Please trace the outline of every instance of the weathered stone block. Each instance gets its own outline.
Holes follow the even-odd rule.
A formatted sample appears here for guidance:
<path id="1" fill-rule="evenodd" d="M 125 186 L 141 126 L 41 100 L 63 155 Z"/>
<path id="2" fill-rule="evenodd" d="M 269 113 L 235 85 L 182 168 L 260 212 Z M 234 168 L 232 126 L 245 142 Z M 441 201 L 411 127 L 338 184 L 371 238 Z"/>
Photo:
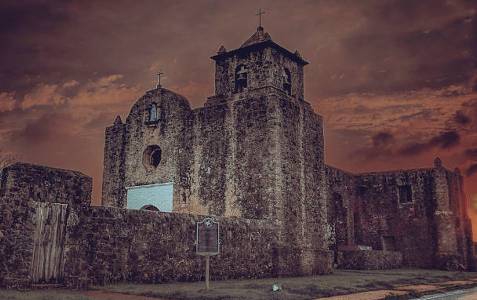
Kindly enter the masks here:
<path id="1" fill-rule="evenodd" d="M 402 267 L 402 262 L 403 258 L 401 252 L 391 251 L 369 250 L 356 250 L 352 251 L 338 251 L 338 267 L 344 269 L 376 270 L 381 269 L 391 269 L 398 268 Z"/>

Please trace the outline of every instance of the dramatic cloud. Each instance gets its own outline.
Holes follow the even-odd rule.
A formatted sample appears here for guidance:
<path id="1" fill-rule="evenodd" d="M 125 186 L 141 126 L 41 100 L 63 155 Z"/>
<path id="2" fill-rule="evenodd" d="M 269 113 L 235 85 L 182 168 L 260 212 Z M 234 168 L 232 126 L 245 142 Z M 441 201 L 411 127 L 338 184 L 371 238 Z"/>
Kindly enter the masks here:
<path id="1" fill-rule="evenodd" d="M 0 113 L 3 112 L 5 112 L 13 110 L 15 107 L 16 102 L 14 97 L 15 95 L 15 93 L 0 92 Z"/>
<path id="2" fill-rule="evenodd" d="M 460 111 L 457 111 L 454 117 L 454 119 L 456 123 L 461 125 L 465 125 L 469 124 L 472 120 L 463 112 L 459 110 Z"/>
<path id="3" fill-rule="evenodd" d="M 460 136 L 457 132 L 453 131 L 444 132 L 434 137 L 427 142 L 423 143 L 414 143 L 404 146 L 399 152 L 400 154 L 405 155 L 416 155 L 428 150 L 434 147 L 437 147 L 441 149 L 448 149 L 454 147 L 458 145 L 460 141 Z"/>
<path id="4" fill-rule="evenodd" d="M 477 173 L 477 163 L 471 165 L 467 168 L 466 172 L 466 176 L 470 177 L 471 176 L 472 176 Z"/>
<path id="5" fill-rule="evenodd" d="M 155 72 L 164 71 L 163 85 L 187 97 L 193 107 L 201 106 L 214 90 L 214 64 L 209 58 L 222 44 L 228 49 L 239 47 L 255 30 L 257 1 L 165 1 L 145 0 L 139 5 L 130 1 L 64 1 L 0 1 L 0 147 L 32 162 L 77 169 L 94 177 L 94 203 L 99 203 L 101 180 L 104 127 L 112 123 L 117 114 L 124 119 L 136 99 L 155 85 Z M 472 151 L 477 143 L 477 5 L 474 1 L 461 0 L 319 1 L 264 1 L 259 3 L 266 11 L 263 22 L 274 41 L 293 51 L 297 49 L 310 63 L 305 69 L 305 98 L 324 119 L 327 162 L 355 172 L 430 166 L 435 156 L 440 156 L 449 168 L 457 166 L 468 171 L 476 159 Z M 477 176 L 467 177 L 466 188 L 469 195 L 477 194 Z"/>
<path id="6" fill-rule="evenodd" d="M 64 103 L 65 99 L 60 93 L 60 87 L 57 85 L 41 84 L 28 94 L 24 98 L 21 104 L 22 109 L 27 109 L 36 106 L 40 106 L 59 105 Z"/>
<path id="7" fill-rule="evenodd" d="M 381 148 L 385 147 L 389 145 L 394 141 L 394 137 L 391 133 L 387 132 L 380 132 L 372 136 L 373 146 L 377 148 Z"/>
<path id="8" fill-rule="evenodd" d="M 474 159 L 477 160 L 477 148 L 474 148 L 470 149 L 466 149 L 464 153 L 466 157 L 470 159 Z"/>

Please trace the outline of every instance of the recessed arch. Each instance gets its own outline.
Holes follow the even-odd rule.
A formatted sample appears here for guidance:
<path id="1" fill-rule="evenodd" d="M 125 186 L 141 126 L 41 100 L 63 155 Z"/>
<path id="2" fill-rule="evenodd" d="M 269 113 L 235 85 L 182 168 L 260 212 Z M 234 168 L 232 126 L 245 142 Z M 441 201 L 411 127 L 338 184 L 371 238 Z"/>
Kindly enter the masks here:
<path id="1" fill-rule="evenodd" d="M 235 91 L 236 93 L 243 92 L 246 87 L 247 89 L 248 81 L 248 70 L 246 66 L 242 64 L 241 64 L 236 67 L 235 72 Z"/>
<path id="2" fill-rule="evenodd" d="M 158 121 L 158 111 L 157 104 L 155 103 L 151 103 L 148 109 L 147 122 L 149 123 L 153 123 Z"/>
<path id="3" fill-rule="evenodd" d="M 160 211 L 156 206 L 152 205 L 144 205 L 144 206 L 140 208 L 140 210 L 144 210 L 155 211 L 160 212 Z"/>

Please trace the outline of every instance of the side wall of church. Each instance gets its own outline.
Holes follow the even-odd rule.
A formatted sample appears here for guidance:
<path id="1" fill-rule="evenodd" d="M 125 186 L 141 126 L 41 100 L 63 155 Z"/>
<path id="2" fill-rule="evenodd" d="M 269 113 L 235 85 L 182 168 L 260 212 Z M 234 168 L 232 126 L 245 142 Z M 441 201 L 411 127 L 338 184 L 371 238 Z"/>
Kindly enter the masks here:
<path id="1" fill-rule="evenodd" d="M 472 252 L 470 251 L 472 248 L 472 235 L 471 226 L 469 226 L 470 220 L 467 213 L 467 205 L 468 205 L 463 188 L 463 176 L 458 172 L 451 172 L 447 171 L 447 180 L 449 188 L 449 192 L 450 210 L 454 213 L 456 220 L 455 224 L 457 253 L 461 256 L 460 263 L 464 265 L 469 265 L 471 262 Z"/>
<path id="2" fill-rule="evenodd" d="M 355 231 L 353 208 L 355 201 L 356 194 L 355 181 L 355 175 L 345 171 L 329 166 L 325 166 L 325 177 L 327 182 L 328 194 L 327 192 L 328 212 L 328 223 L 331 227 L 330 249 L 337 252 L 340 247 L 354 245 L 355 241 L 354 233 Z"/>
<path id="3" fill-rule="evenodd" d="M 434 177 L 434 190 L 436 201 L 435 221 L 437 233 L 436 266 L 443 268 L 457 268 L 461 266 L 469 266 L 474 262 L 469 258 L 473 256 L 472 247 L 472 231 L 467 213 L 468 203 L 463 192 L 463 179 L 458 171 L 454 172 L 449 171 L 441 166 L 437 166 L 433 169 Z"/>
<path id="4" fill-rule="evenodd" d="M 228 173 L 226 166 L 228 161 L 232 159 L 231 154 L 230 135 L 227 130 L 227 122 L 231 113 L 229 108 L 226 104 L 222 104 L 205 108 L 201 108 L 194 110 L 192 119 L 193 123 L 191 132 L 193 145 L 192 179 L 192 191 L 191 196 L 188 202 L 188 209 L 191 213 L 202 214 L 209 214 L 221 216 L 229 214 L 226 211 L 226 189 Z"/>
<path id="5" fill-rule="evenodd" d="M 436 234 L 433 220 L 435 208 L 435 201 L 433 197 L 433 177 L 432 170 L 409 170 L 411 171 L 359 174 L 356 179 L 356 188 L 357 198 L 354 206 L 355 240 L 356 244 L 370 246 L 374 249 L 383 250 L 397 250 L 403 252 L 403 263 L 408 266 L 429 267 L 433 266 L 433 259 L 436 246 Z M 399 197 L 399 186 L 409 186 L 412 191 L 412 202 L 406 203 L 401 203 Z"/>
<path id="6" fill-rule="evenodd" d="M 257 219 L 269 219 L 277 224 L 281 243 L 281 256 L 284 260 L 282 269 L 289 274 L 328 272 L 328 267 L 318 268 L 318 260 L 322 266 L 327 264 L 330 229 L 327 222 L 326 190 L 323 156 L 323 128 L 321 117 L 315 114 L 308 104 L 296 101 L 278 89 L 268 87 L 236 95 L 232 98 L 194 111 L 194 158 L 193 176 L 198 183 L 193 189 L 191 201 L 199 203 L 191 206 L 205 208 L 202 213 Z M 302 262 L 295 271 L 288 268 L 292 263 L 287 258 L 297 261 L 287 253 L 305 251 L 297 256 Z"/>
<path id="7" fill-rule="evenodd" d="M 327 177 L 329 184 L 328 202 L 330 214 L 329 221 L 333 227 L 332 249 L 338 249 L 343 245 L 359 245 L 368 246 L 375 250 L 394 250 L 402 252 L 404 265 L 415 267 L 436 267 L 446 269 L 468 268 L 472 265 L 471 232 L 470 222 L 467 215 L 465 195 L 462 191 L 462 177 L 457 173 L 448 171 L 442 167 L 426 169 L 371 173 L 355 175 L 327 166 Z M 410 186 L 412 195 L 412 202 L 402 204 L 399 198 L 399 186 Z"/>

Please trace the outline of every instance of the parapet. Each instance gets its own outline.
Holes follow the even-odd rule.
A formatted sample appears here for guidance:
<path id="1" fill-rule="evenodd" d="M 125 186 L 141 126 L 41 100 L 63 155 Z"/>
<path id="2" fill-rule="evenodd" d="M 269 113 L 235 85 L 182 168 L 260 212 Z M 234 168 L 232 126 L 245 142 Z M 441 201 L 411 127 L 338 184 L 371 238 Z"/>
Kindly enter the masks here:
<path id="1" fill-rule="evenodd" d="M 10 200 L 19 201 L 31 201 L 69 204 L 74 207 L 83 206 L 89 206 L 91 202 L 92 178 L 76 171 L 60 169 L 37 165 L 26 163 L 18 162 L 2 169 L 0 174 L 0 197 L 3 197 L 6 201 Z"/>

